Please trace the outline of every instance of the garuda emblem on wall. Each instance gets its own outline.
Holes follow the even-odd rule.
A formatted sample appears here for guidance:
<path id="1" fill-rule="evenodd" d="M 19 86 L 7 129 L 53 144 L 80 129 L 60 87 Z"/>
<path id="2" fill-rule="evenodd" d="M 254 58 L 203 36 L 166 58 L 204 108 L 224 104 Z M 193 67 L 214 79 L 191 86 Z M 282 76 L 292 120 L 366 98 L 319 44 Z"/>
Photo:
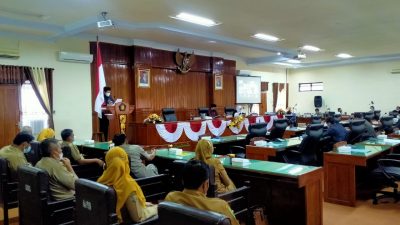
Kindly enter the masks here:
<path id="1" fill-rule="evenodd" d="M 195 61 L 195 59 L 194 50 L 191 55 L 186 52 L 182 53 L 180 53 L 179 48 L 175 55 L 175 59 L 178 66 L 178 70 L 182 73 L 186 73 L 190 71 L 191 68 Z"/>

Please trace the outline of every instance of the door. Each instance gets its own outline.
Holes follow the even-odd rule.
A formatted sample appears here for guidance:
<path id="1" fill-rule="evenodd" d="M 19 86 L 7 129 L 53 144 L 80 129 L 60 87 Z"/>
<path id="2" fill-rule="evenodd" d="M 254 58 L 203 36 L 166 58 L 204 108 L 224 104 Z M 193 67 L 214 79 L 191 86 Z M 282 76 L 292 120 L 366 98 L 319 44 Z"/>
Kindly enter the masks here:
<path id="1" fill-rule="evenodd" d="M 267 112 L 267 92 L 262 92 L 261 95 L 260 113 L 262 115 L 264 115 L 265 112 Z"/>
<path id="2" fill-rule="evenodd" d="M 20 112 L 19 101 L 20 103 L 19 92 L 19 85 L 0 85 L 0 148 L 6 145 L 11 144 L 15 136 L 19 131 Z"/>

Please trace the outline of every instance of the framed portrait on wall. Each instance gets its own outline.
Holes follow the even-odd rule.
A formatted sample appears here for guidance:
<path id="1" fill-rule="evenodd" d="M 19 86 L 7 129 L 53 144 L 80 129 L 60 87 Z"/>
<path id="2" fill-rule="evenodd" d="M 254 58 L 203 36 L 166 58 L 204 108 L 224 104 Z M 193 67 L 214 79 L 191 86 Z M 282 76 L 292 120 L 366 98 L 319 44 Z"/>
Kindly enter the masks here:
<path id="1" fill-rule="evenodd" d="M 149 88 L 150 86 L 150 69 L 138 69 L 138 87 Z"/>
<path id="2" fill-rule="evenodd" d="M 215 76 L 215 90 L 222 90 L 223 88 L 223 76 L 220 74 L 216 75 Z"/>

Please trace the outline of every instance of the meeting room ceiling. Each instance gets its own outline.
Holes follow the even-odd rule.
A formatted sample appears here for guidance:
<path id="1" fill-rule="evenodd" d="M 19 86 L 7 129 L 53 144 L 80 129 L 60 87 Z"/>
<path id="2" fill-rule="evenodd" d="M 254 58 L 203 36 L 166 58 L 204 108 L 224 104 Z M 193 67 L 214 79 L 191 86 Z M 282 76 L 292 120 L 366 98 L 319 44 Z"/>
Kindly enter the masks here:
<path id="1" fill-rule="evenodd" d="M 0 36 L 45 41 L 56 41 L 63 38 L 76 37 L 92 40 L 98 35 L 102 38 L 133 44 L 137 40 L 143 40 L 203 51 L 223 53 L 241 58 L 249 64 L 270 64 L 278 62 L 285 62 L 289 58 L 296 57 L 300 46 L 311 45 L 321 48 L 320 52 L 301 51 L 307 55 L 296 67 L 306 67 L 392 60 L 400 59 L 400 46 L 397 42 L 400 36 L 400 1 L 396 0 L 377 1 L 373 0 L 338 0 L 334 1 L 322 0 L 247 0 L 163 0 L 71 0 L 65 1 L 43 0 L 1 0 L 0 9 Z M 170 18 L 182 12 L 186 12 L 211 19 L 221 24 L 211 27 L 205 27 Z M 96 22 L 102 20 L 101 11 L 108 11 L 107 19 L 114 21 L 114 27 L 98 30 Z M 278 36 L 281 40 L 277 42 L 268 42 L 251 37 L 258 32 Z M 340 59 L 335 56 L 339 53 L 348 53 L 355 57 L 348 59 Z"/>

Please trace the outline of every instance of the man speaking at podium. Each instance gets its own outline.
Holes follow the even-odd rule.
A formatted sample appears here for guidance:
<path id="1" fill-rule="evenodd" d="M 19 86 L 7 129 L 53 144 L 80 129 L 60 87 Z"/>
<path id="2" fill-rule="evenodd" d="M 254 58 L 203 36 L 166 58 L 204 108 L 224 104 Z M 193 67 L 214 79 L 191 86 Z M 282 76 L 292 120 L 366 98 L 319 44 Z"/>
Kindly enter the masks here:
<path id="1" fill-rule="evenodd" d="M 106 111 L 107 113 L 107 110 L 103 111 L 102 112 L 102 118 L 99 118 L 100 124 L 100 132 L 103 132 L 104 134 L 105 141 L 109 140 L 108 139 L 109 120 L 105 114 Z M 101 108 L 113 105 L 115 101 L 114 100 L 111 95 L 111 88 L 107 86 L 106 85 L 103 89 L 104 97 L 104 101 Z"/>

